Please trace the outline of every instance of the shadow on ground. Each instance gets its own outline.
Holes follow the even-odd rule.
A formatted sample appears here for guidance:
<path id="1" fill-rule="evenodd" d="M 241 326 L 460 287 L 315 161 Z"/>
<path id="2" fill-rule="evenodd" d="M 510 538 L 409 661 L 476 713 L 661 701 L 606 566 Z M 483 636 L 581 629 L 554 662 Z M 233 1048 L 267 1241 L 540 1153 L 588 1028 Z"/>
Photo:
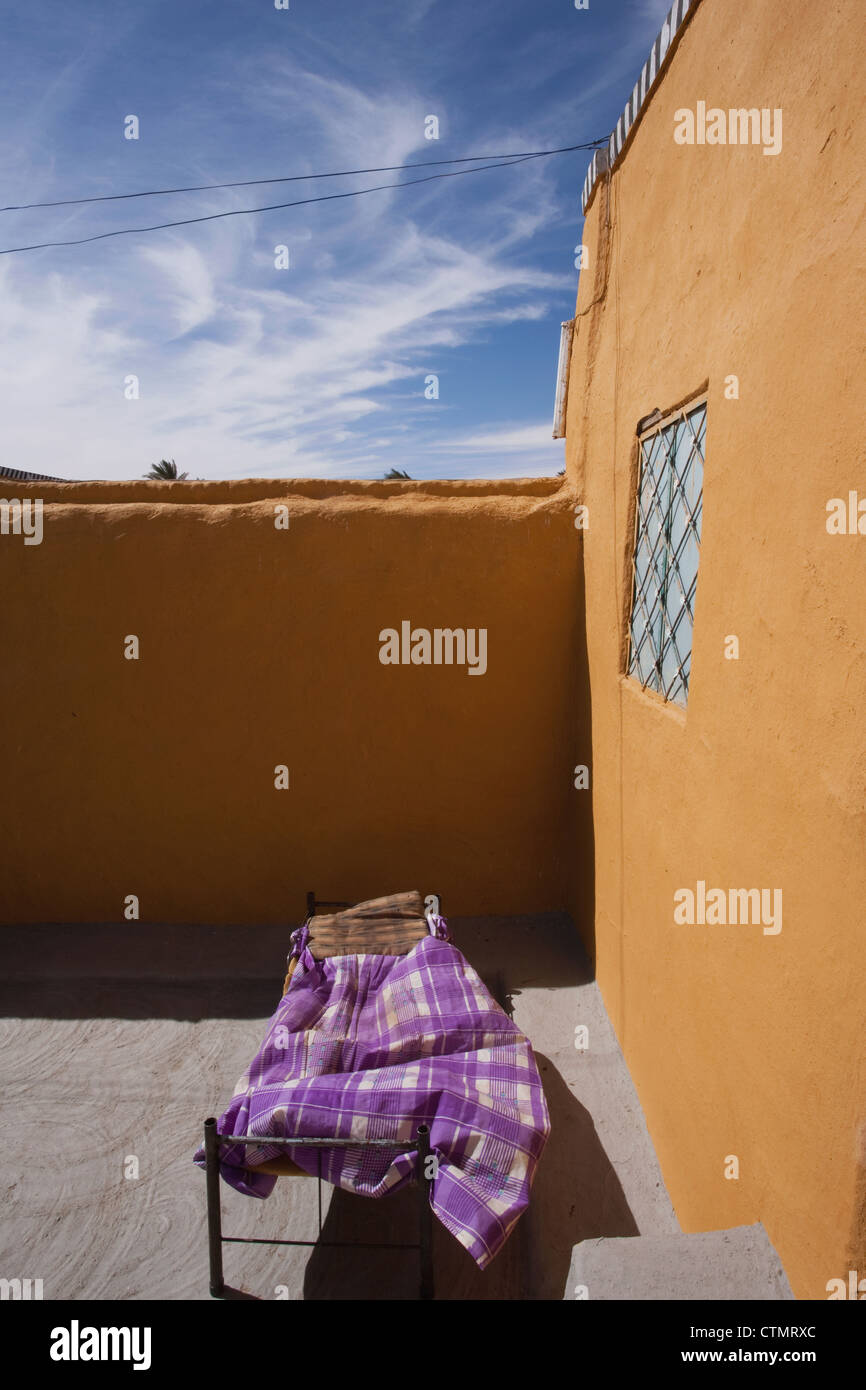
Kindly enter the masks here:
<path id="1" fill-rule="evenodd" d="M 0 1017 L 70 1019 L 111 1018 L 135 1020 L 269 1019 L 280 997 L 291 933 L 297 924 L 225 927 L 125 923 L 119 924 L 33 924 L 0 928 Z M 535 917 L 452 919 L 452 938 L 484 977 L 500 973 L 506 961 L 508 978 L 524 985 L 547 987 L 586 983 L 589 969 L 568 916 L 552 912 Z"/>
<path id="2" fill-rule="evenodd" d="M 0 928 L 0 1017 L 79 1019 L 110 1018 L 135 1020 L 268 1019 L 280 998 L 293 925 L 236 928 L 128 923 L 120 924 L 33 925 Z"/>
<path id="3" fill-rule="evenodd" d="M 529 1207 L 487 1271 L 480 1271 L 471 1257 L 438 1221 L 434 1221 L 434 1265 L 437 1299 L 482 1300 L 563 1299 L 573 1244 L 597 1236 L 632 1236 L 640 1234 L 617 1177 L 598 1138 L 590 1113 L 576 1101 L 550 1061 L 538 1056 L 551 1118 L 551 1135 L 538 1168 Z M 338 1300 L 361 1299 L 410 1300 L 418 1298 L 419 1265 L 417 1252 L 333 1249 L 317 1245 L 307 1265 L 304 1286 L 305 1300 Z M 418 1195 L 414 1186 L 375 1202 L 343 1191 L 335 1191 L 322 1232 L 323 1241 L 410 1242 L 418 1239 Z"/>

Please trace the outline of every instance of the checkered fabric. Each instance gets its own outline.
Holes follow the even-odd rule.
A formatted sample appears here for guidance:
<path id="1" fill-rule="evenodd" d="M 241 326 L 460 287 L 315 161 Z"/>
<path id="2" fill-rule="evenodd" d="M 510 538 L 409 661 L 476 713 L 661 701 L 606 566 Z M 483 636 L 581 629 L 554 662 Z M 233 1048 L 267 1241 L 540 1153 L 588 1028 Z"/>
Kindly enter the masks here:
<path id="1" fill-rule="evenodd" d="M 218 1122 L 219 1133 L 251 1135 L 263 1141 L 255 1145 L 225 1145 L 221 1150 L 221 1176 L 241 1194 L 262 1198 L 271 1195 L 277 1178 L 254 1171 L 257 1164 L 285 1154 L 307 1172 L 315 1173 L 321 1152 L 323 1179 L 365 1196 L 380 1197 L 413 1181 L 418 1157 L 410 1146 L 421 1122 L 431 1127 L 431 1150 L 438 1162 L 431 1203 L 438 1218 L 484 1269 L 498 1252 L 528 1204 L 534 1173 L 549 1133 L 549 1117 L 541 1080 L 529 1041 L 493 999 L 475 971 L 452 943 L 429 935 L 405 955 L 345 955 L 317 961 L 305 950 L 290 987 L 271 1019 L 263 1045 L 236 1088 L 233 1100 Z M 316 1150 L 268 1145 L 267 1136 L 399 1139 L 406 1151 L 352 1147 Z M 203 1149 L 194 1158 L 203 1167 Z"/>

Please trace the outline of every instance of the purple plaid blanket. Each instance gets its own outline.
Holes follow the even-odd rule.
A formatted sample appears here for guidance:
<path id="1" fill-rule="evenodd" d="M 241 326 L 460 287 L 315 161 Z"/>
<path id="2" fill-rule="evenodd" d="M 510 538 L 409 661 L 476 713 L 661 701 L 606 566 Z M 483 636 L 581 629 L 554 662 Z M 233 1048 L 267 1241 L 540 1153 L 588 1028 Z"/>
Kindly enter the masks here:
<path id="1" fill-rule="evenodd" d="M 253 1171 L 256 1165 L 283 1154 L 314 1175 L 321 1153 L 322 1177 L 331 1184 L 369 1197 L 380 1197 L 413 1181 L 417 1157 L 410 1145 L 420 1123 L 427 1123 L 437 1166 L 431 1203 L 438 1218 L 483 1268 L 495 1257 L 527 1205 L 535 1170 L 550 1129 L 546 1101 L 530 1043 L 489 994 L 476 972 L 452 943 L 430 935 L 404 956 L 352 955 L 316 961 L 304 950 L 290 987 L 270 1021 L 263 1045 L 236 1087 L 233 1100 L 218 1122 L 218 1133 L 261 1137 L 261 1145 L 225 1145 L 221 1150 L 221 1176 L 239 1192 L 262 1199 L 270 1195 L 278 1178 Z M 315 1150 L 266 1144 L 268 1136 L 399 1140 L 407 1150 L 340 1148 Z M 202 1168 L 205 1156 L 200 1148 L 194 1160 Z"/>

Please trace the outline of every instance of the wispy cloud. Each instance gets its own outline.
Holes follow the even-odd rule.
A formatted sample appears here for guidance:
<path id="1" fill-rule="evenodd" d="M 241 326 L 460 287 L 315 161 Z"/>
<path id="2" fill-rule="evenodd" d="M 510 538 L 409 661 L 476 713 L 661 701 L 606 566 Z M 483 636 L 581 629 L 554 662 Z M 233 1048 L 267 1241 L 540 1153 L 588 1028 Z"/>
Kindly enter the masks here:
<path id="1" fill-rule="evenodd" d="M 494 454 L 515 452 L 526 453 L 533 450 L 544 449 L 552 452 L 563 447 L 553 440 L 550 420 L 546 420 L 542 423 L 506 427 L 496 430 L 455 437 L 442 442 L 439 447 L 449 451 L 483 454 Z"/>
<path id="2" fill-rule="evenodd" d="M 445 461 L 443 472 L 450 477 L 484 476 L 554 476 L 564 465 L 564 441 L 553 439 L 550 417 L 541 422 L 507 425 L 497 429 L 443 439 L 432 446 L 431 453 L 434 459 L 438 453 Z"/>
<path id="3" fill-rule="evenodd" d="M 655 26 L 658 31 L 672 8 L 672 0 L 631 0 L 635 19 L 640 22 Z"/>
<path id="4" fill-rule="evenodd" d="M 557 471 L 548 423 L 502 425 L 502 416 L 533 421 L 552 395 L 555 340 L 576 288 L 570 255 L 584 161 L 570 157 L 568 166 L 546 161 L 490 172 L 61 251 L 0 259 L 0 366 L 8 392 L 4 421 L 5 455 L 15 466 L 72 477 L 135 477 L 162 455 L 195 476 L 375 475 L 394 463 L 421 477 L 443 467 L 512 473 Z M 624 60 L 622 43 L 599 64 L 600 32 L 573 52 L 591 54 L 579 83 L 563 62 L 563 46 L 533 30 L 526 7 L 507 0 L 496 11 L 502 23 L 526 26 L 525 48 L 539 54 L 526 100 L 512 83 L 495 104 L 472 93 L 466 45 L 480 43 L 472 81 L 497 81 L 487 58 L 516 63 L 519 50 L 499 46 L 477 14 L 421 0 L 403 8 L 396 31 L 387 5 L 292 15 L 291 28 L 261 16 L 237 27 L 233 41 L 197 22 L 188 60 L 142 11 L 131 50 L 104 45 L 90 27 L 75 31 L 81 0 L 71 0 L 61 38 L 67 55 L 53 86 L 45 83 L 47 28 L 39 22 L 5 102 L 15 108 L 15 81 L 26 95 L 15 154 L 3 156 L 12 186 L 36 197 L 88 192 L 422 161 L 468 152 L 546 147 L 568 132 Z M 15 215 L 2 221 L 0 245 L 34 234 L 67 235 L 334 193 L 414 176 L 387 174 Z M 484 387 L 502 356 L 513 357 L 518 330 L 525 354 L 542 352 L 543 372 L 522 372 L 521 400 Z M 143 136 L 138 145 L 123 142 L 120 123 L 126 111 L 141 111 Z M 424 381 L 431 370 L 442 375 L 436 410 L 424 412 Z M 440 141 L 424 140 L 424 118 L 433 111 L 441 116 Z M 561 22 L 566 43 L 577 44 L 581 18 Z M 276 246 L 289 247 L 290 269 L 275 266 Z M 134 375 L 139 398 L 128 400 L 124 389 Z"/>

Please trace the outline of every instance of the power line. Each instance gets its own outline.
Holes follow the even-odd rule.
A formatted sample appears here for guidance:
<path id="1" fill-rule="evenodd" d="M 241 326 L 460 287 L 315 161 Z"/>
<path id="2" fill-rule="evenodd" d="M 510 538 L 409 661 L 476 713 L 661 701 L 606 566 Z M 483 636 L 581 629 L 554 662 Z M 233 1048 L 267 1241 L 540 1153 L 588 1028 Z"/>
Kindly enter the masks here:
<path id="1" fill-rule="evenodd" d="M 376 166 L 369 168 L 211 184 L 149 190 L 123 194 L 103 195 L 0 207 L 0 213 L 14 211 L 70 206 L 156 196 L 164 196 L 182 193 L 216 190 L 359 175 L 457 163 L 476 163 L 483 160 L 507 161 L 541 157 L 579 150 L 588 150 L 607 143 L 609 138 L 546 150 L 497 155 L 471 156 L 448 159 L 422 161 L 394 166 Z"/>
<path id="2" fill-rule="evenodd" d="M 123 228 L 75 239 L 61 240 L 0 249 L 0 255 L 11 254 L 35 250 L 79 245 L 119 236 L 141 233 L 207 222 L 229 217 L 241 216 L 340 199 L 351 198 L 391 188 L 400 188 L 431 181 L 513 166 L 531 159 L 543 157 L 549 152 L 528 153 L 504 162 L 483 165 L 468 169 L 453 170 L 416 179 L 374 186 L 366 188 L 254 208 L 236 209 L 142 227 Z"/>

